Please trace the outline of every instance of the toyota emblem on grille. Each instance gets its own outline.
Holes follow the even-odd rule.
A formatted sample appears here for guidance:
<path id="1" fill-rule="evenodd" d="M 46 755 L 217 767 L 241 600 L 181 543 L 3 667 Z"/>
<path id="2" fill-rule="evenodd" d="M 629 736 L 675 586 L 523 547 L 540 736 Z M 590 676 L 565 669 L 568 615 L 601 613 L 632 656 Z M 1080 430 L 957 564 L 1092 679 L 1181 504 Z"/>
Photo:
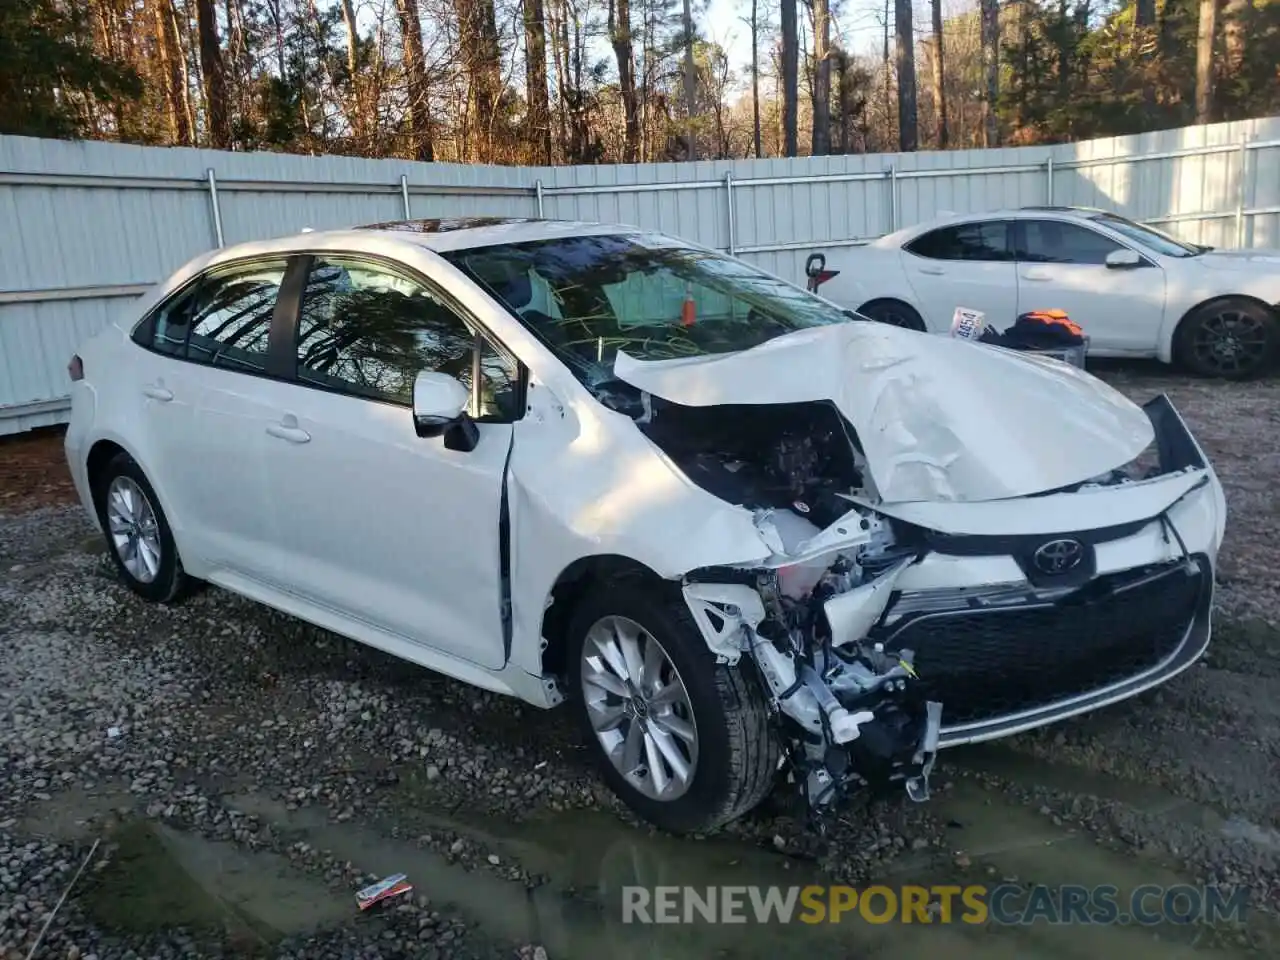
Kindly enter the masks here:
<path id="1" fill-rule="evenodd" d="M 1033 557 L 1035 565 L 1043 574 L 1062 574 L 1074 569 L 1084 559 L 1084 546 L 1076 539 L 1058 539 L 1046 543 L 1037 549 Z"/>

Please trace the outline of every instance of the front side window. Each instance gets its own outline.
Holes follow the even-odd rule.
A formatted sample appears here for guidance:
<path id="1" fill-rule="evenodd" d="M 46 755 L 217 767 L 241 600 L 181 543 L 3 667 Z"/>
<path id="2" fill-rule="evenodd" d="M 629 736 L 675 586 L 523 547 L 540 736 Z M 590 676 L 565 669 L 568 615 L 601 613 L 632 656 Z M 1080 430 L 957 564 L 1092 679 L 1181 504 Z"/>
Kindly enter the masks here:
<path id="1" fill-rule="evenodd" d="M 915 255 L 929 259 L 955 261 L 1004 262 L 1012 259 L 1008 236 L 1008 221 L 985 221 L 947 226 L 925 233 L 907 245 L 906 249 Z"/>
<path id="2" fill-rule="evenodd" d="M 824 300 L 730 258 L 656 235 L 610 235 L 572 237 L 455 251 L 445 256 L 492 294 L 557 354 L 588 388 L 609 381 L 618 351 L 647 361 L 741 351 L 798 330 L 848 321 L 851 317 Z"/>
<path id="3" fill-rule="evenodd" d="M 300 382 L 360 397 L 407 406 L 411 404 L 413 384 L 418 372 L 435 371 L 455 377 L 473 393 L 473 415 L 483 419 L 517 419 L 517 365 L 419 282 L 381 265 L 330 257 L 317 257 L 312 264 L 303 293 L 297 332 L 297 378 Z"/>
<path id="4" fill-rule="evenodd" d="M 1026 220 L 1021 223 L 1022 239 L 1018 253 L 1018 260 L 1030 262 L 1090 265 L 1105 265 L 1107 254 L 1122 249 L 1121 245 L 1095 231 L 1079 225 L 1057 220 Z"/>

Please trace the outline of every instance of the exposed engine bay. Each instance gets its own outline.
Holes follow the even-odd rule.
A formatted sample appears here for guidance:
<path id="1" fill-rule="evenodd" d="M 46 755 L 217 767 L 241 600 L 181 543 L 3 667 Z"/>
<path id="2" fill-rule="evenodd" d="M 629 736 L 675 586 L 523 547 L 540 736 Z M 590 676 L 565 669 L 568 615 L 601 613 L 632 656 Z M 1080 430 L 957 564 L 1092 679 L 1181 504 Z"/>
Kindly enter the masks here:
<path id="1" fill-rule="evenodd" d="M 913 529 L 854 506 L 849 497 L 867 497 L 861 451 L 854 431 L 833 404 L 824 401 L 785 404 L 688 407 L 646 395 L 636 424 L 692 481 L 719 498 L 755 511 L 758 526 L 774 535 L 784 556 L 798 552 L 825 529 L 845 519 L 856 546 L 762 569 L 719 568 L 692 572 L 685 577 L 685 595 L 703 630 L 720 638 L 713 650 L 730 662 L 749 652 L 771 694 L 788 751 L 790 777 L 816 812 L 850 788 L 900 781 L 913 800 L 925 801 L 940 729 L 942 705 L 913 695 L 912 651 L 889 651 L 863 639 L 887 606 L 896 576 L 919 556 L 921 540 Z M 740 603 L 723 592 L 724 584 L 741 584 Z"/>
<path id="2" fill-rule="evenodd" d="M 646 436 L 671 457 L 691 480 L 719 498 L 752 509 L 782 509 L 804 517 L 818 528 L 827 526 L 849 510 L 849 502 L 839 496 L 863 491 L 863 474 L 851 429 L 831 402 L 815 402 L 750 406 L 688 407 L 650 397 L 648 418 L 639 425 Z"/>

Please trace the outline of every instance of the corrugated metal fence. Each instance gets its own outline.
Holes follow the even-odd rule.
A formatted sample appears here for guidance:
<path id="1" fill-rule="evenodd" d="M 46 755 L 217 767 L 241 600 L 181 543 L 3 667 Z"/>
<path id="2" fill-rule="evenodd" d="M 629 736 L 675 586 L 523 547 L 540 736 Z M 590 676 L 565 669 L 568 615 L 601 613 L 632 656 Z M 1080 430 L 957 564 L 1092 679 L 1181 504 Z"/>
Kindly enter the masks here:
<path id="1" fill-rule="evenodd" d="M 1097 206 L 1161 224 L 1186 238 L 1221 246 L 1280 246 L 1280 117 L 1049 147 L 674 164 L 533 168 L 507 168 L 257 153 L 251 154 L 0 137 L 0 435 L 63 421 L 66 409 L 66 362 L 78 343 L 146 288 L 198 253 L 215 246 L 297 232 L 402 218 L 462 215 L 539 216 L 624 223 L 654 228 L 726 250 L 799 282 L 808 251 L 855 245 L 946 212 L 974 212 L 1045 203 Z"/>

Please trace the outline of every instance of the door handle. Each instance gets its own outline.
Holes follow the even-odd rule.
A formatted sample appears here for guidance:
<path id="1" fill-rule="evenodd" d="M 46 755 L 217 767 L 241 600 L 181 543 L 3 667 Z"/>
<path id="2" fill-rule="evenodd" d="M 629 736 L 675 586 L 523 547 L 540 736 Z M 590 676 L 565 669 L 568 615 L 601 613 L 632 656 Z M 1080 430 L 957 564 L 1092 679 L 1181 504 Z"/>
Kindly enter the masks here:
<path id="1" fill-rule="evenodd" d="M 1031 270 L 1021 274 L 1023 279 L 1030 281 L 1035 281 L 1039 282 L 1048 281 L 1052 279 L 1051 275 L 1041 271 Z"/>
<path id="2" fill-rule="evenodd" d="M 311 439 L 310 434 L 299 427 L 296 416 L 292 414 L 285 414 L 279 424 L 269 424 L 266 428 L 266 432 L 272 436 L 296 444 L 306 443 Z"/>
<path id="3" fill-rule="evenodd" d="M 174 398 L 173 393 L 162 385 L 158 384 L 149 386 L 143 388 L 144 395 L 152 399 L 162 402 L 171 402 Z"/>
<path id="4" fill-rule="evenodd" d="M 918 268 L 921 273 L 932 275 L 943 275 L 945 272 L 943 268 L 934 266 L 925 266 L 923 265 Z"/>

